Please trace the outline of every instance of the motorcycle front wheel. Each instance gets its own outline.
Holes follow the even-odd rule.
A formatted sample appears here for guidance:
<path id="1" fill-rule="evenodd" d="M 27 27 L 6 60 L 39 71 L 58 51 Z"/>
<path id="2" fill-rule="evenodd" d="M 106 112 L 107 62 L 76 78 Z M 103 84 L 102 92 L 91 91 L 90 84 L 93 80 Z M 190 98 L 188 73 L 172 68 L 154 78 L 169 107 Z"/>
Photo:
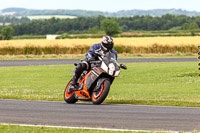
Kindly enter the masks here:
<path id="1" fill-rule="evenodd" d="M 96 93 L 94 90 L 91 97 L 93 104 L 100 104 L 104 101 L 108 94 L 110 89 L 110 81 L 109 80 L 105 80 L 100 86 L 100 88 Z"/>
<path id="2" fill-rule="evenodd" d="M 67 85 L 64 92 L 64 98 L 65 102 L 70 103 L 68 104 L 73 104 L 77 102 L 78 101 L 75 97 L 75 94 L 73 90 L 69 95 L 68 92 L 69 88 L 71 84 L 71 80 Z"/>

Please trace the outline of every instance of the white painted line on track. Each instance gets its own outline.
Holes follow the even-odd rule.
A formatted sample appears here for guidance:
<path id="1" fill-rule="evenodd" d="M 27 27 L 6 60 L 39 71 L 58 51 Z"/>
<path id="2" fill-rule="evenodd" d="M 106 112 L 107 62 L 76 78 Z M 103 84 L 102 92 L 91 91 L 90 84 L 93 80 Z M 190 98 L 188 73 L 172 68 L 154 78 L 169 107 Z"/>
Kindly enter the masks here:
<path id="1" fill-rule="evenodd" d="M 112 131 L 119 131 L 123 132 L 127 131 L 131 132 L 129 131 L 136 132 L 154 132 L 154 133 L 158 132 L 161 133 L 159 132 L 172 133 L 179 133 L 179 131 L 155 131 L 151 130 L 153 131 L 147 130 L 136 130 L 120 129 L 104 128 L 99 128 L 83 127 L 75 127 L 63 126 L 59 126 L 43 125 L 39 125 L 23 124 L 18 124 L 4 123 L 0 123 L 0 125 L 12 125 L 19 126 L 34 127 L 40 127 L 55 128 L 61 128 L 76 129 L 82 129 L 93 130 L 97 130 Z"/>

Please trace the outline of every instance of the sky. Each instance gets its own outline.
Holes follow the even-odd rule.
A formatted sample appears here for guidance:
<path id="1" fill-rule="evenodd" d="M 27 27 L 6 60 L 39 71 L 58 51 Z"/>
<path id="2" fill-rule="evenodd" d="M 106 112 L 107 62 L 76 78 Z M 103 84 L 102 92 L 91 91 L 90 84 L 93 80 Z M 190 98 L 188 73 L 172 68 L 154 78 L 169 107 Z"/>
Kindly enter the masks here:
<path id="1" fill-rule="evenodd" d="M 140 9 L 144 10 L 155 9 L 172 9 L 170 8 L 181 9 L 191 11 L 200 11 L 200 0 L 0 0 L 0 10 L 11 7 L 15 7 L 31 9 L 80 9 L 98 11 L 103 11 L 114 12 L 122 10 Z"/>

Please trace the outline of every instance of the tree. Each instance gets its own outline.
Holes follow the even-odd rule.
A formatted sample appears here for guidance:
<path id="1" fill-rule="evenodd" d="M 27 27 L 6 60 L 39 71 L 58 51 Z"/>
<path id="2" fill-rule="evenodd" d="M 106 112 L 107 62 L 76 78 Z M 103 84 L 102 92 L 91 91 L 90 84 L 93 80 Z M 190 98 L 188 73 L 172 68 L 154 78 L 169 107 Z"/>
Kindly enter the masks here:
<path id="1" fill-rule="evenodd" d="M 190 28 L 191 30 L 195 30 L 199 29 L 199 27 L 197 23 L 195 22 L 194 22 L 190 24 Z"/>
<path id="2" fill-rule="evenodd" d="M 0 40 L 3 40 L 3 37 L 0 33 Z"/>
<path id="3" fill-rule="evenodd" d="M 104 19 L 106 20 L 102 20 L 101 23 L 101 28 L 105 31 L 107 35 L 112 35 L 117 34 L 121 32 L 119 28 L 119 24 L 118 23 L 114 21 L 109 19 Z"/>
<path id="4" fill-rule="evenodd" d="M 99 27 L 98 26 L 94 26 L 96 27 L 89 28 L 88 32 L 94 34 L 98 33 L 99 29 Z"/>
<path id="5" fill-rule="evenodd" d="M 186 30 L 195 30 L 199 29 L 199 27 L 197 23 L 195 22 L 191 22 L 193 23 L 184 23 L 183 25 L 183 29 Z"/>
<path id="6" fill-rule="evenodd" d="M 14 29 L 10 26 L 6 26 L 8 27 L 4 27 L 1 32 L 2 35 L 4 40 L 10 40 L 12 38 L 14 31 Z"/>
<path id="7" fill-rule="evenodd" d="M 185 23 L 184 22 L 183 27 L 184 30 L 188 30 L 189 28 L 189 23 Z"/>
<path id="8" fill-rule="evenodd" d="M 128 26 L 124 24 L 124 25 L 121 26 L 121 30 L 124 32 L 128 31 Z"/>

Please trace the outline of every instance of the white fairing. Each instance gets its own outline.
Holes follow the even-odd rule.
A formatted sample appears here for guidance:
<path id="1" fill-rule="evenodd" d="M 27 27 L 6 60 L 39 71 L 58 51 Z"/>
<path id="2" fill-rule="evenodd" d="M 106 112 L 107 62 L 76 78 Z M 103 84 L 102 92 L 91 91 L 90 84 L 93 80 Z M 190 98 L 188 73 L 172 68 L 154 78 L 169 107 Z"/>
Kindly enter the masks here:
<path id="1" fill-rule="evenodd" d="M 117 77 L 119 76 L 120 72 L 120 70 L 119 70 L 117 71 L 116 71 L 114 76 Z"/>
<path id="2" fill-rule="evenodd" d="M 102 60 L 101 68 L 110 75 L 113 76 L 118 77 L 120 73 L 120 70 L 116 71 L 115 72 L 116 69 L 114 63 L 111 63 L 107 66 Z"/>
<path id="3" fill-rule="evenodd" d="M 106 72 L 108 72 L 108 68 L 106 64 L 102 61 L 101 68 Z"/>
<path id="4" fill-rule="evenodd" d="M 108 67 L 109 67 L 109 75 L 113 75 L 115 70 L 115 65 L 112 63 L 110 63 Z"/>

